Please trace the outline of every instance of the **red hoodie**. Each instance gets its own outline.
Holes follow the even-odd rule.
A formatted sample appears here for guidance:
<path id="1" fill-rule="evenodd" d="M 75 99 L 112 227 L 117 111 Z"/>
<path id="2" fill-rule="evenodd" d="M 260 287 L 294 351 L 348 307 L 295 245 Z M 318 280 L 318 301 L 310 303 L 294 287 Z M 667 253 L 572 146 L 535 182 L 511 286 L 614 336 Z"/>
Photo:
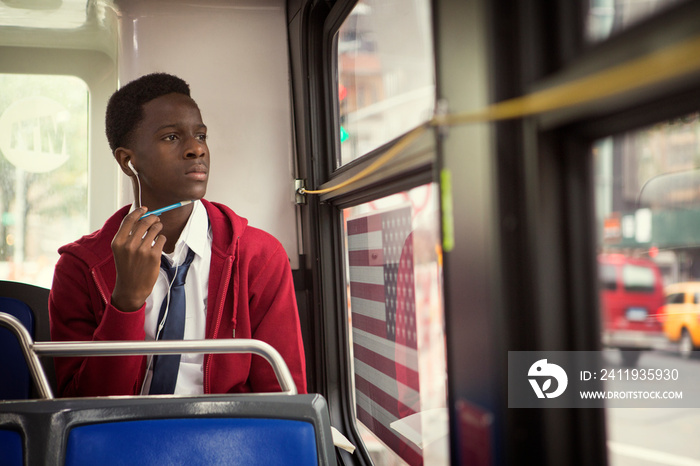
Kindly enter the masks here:
<path id="1" fill-rule="evenodd" d="M 212 230 L 212 249 L 207 301 L 206 338 L 251 338 L 265 341 L 278 350 L 291 371 L 299 393 L 306 393 L 305 364 L 303 346 L 291 272 L 287 256 L 280 242 L 264 231 L 248 226 L 247 221 L 223 205 L 202 200 L 207 212 Z M 53 341 L 93 341 L 144 340 L 145 303 L 137 312 L 121 312 L 109 303 L 117 277 L 111 246 L 112 240 L 129 210 L 127 205 L 113 215 L 101 229 L 59 249 L 60 257 L 56 266 L 49 302 L 51 336 Z M 55 359 L 59 396 L 138 395 L 142 385 L 146 368 L 146 356 L 108 356 L 102 357 L 60 357 Z M 280 387 L 270 365 L 259 356 L 247 354 L 206 354 L 203 365 L 203 393 L 237 393 L 279 391 Z"/>

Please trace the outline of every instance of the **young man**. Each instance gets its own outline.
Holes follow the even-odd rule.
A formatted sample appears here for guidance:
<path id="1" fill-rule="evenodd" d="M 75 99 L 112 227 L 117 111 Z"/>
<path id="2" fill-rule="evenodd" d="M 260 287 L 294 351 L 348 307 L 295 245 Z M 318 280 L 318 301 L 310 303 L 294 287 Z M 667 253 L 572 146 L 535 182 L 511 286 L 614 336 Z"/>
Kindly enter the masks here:
<path id="1" fill-rule="evenodd" d="M 56 266 L 49 305 L 53 341 L 88 341 L 226 338 L 255 338 L 269 343 L 279 351 L 289 367 L 300 393 L 306 393 L 304 353 L 290 267 L 283 247 L 270 235 L 249 225 L 226 206 L 204 200 L 210 168 L 210 157 L 206 140 L 207 130 L 186 82 L 174 76 L 158 72 L 133 81 L 112 95 L 107 107 L 106 122 L 107 139 L 121 170 L 133 180 L 135 206 L 121 208 L 97 231 L 59 249 L 60 258 Z M 184 354 L 178 358 L 134 356 L 55 358 L 59 396 L 92 396 L 161 393 L 189 394 L 280 391 L 273 371 L 264 359 L 248 354 Z M 183 201 L 195 201 L 157 216 L 144 214 Z M 183 319 L 179 330 L 168 330 Z"/>

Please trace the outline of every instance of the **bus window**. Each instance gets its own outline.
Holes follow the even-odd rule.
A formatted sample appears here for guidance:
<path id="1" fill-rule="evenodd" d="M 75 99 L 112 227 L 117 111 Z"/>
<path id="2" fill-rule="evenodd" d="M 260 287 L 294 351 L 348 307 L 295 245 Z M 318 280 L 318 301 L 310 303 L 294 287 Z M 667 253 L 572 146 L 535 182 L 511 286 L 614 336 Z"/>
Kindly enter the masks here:
<path id="1" fill-rule="evenodd" d="M 436 184 L 430 184 L 344 210 L 347 300 L 352 358 L 356 419 L 365 443 L 376 465 L 417 464 L 448 464 L 445 343 L 442 301 L 442 271 Z"/>
<path id="2" fill-rule="evenodd" d="M 430 2 L 426 0 L 407 2 L 399 0 L 360 0 L 341 26 L 337 35 L 338 93 L 340 153 L 336 165 L 341 166 L 379 147 L 431 118 L 435 100 L 435 86 L 430 16 Z"/>
<path id="3" fill-rule="evenodd" d="M 615 351 L 605 353 L 611 369 L 638 371 L 649 369 L 682 371 L 686 380 L 700 377 L 700 361 L 691 357 L 700 343 L 696 310 L 684 303 L 686 294 L 695 293 L 700 286 L 700 122 L 696 113 L 597 141 L 593 147 L 596 204 L 597 246 L 600 253 L 599 266 L 615 261 L 623 267 L 623 274 L 625 301 L 615 301 L 606 289 L 600 289 L 604 346 L 625 350 L 617 355 Z M 698 449 L 689 446 L 700 417 L 694 410 L 687 410 L 679 400 L 678 408 L 662 408 L 645 399 L 637 408 L 609 408 L 606 412 L 610 464 L 629 464 L 644 457 L 673 458 L 674 464 L 696 462 Z M 607 390 L 615 390 L 617 382 L 609 380 L 604 383 Z M 662 388 L 679 390 L 677 385 L 670 383 Z"/>
<path id="4" fill-rule="evenodd" d="M 672 6 L 685 0 L 628 0 L 624 1 L 616 0 L 589 0 L 588 9 L 586 17 L 586 39 L 590 42 L 596 42 L 604 40 L 618 32 L 628 28 L 635 24 Z"/>
<path id="5" fill-rule="evenodd" d="M 86 83 L 76 77 L 40 75 L 0 74 L 0 142 L 0 279 L 18 281 L 50 288 L 59 247 L 88 232 L 88 188 L 87 184 L 88 164 L 88 89 Z"/>
<path id="6" fill-rule="evenodd" d="M 88 12 L 91 7 L 88 0 L 52 0 L 37 2 L 27 2 L 15 0 L 0 2 L 0 26 L 53 29 L 63 30 L 70 29 L 77 29 L 86 24 Z"/>

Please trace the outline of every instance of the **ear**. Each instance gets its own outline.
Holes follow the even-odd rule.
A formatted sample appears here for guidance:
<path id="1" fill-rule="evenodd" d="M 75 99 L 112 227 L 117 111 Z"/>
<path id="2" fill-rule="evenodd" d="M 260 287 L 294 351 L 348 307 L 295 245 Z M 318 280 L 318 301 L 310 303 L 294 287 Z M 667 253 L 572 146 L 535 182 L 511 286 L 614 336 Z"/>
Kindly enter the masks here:
<path id="1" fill-rule="evenodd" d="M 123 173 L 130 177 L 136 176 L 128 165 L 129 160 L 133 162 L 133 151 L 126 148 L 120 147 L 114 150 L 114 156 L 121 169 Z"/>

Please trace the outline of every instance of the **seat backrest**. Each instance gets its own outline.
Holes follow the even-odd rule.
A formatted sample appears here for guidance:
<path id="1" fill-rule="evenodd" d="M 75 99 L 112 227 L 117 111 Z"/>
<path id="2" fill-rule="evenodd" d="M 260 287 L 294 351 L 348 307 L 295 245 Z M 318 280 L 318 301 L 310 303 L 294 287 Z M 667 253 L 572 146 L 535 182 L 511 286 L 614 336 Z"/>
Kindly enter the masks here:
<path id="1" fill-rule="evenodd" d="M 5 400 L 28 399 L 30 395 L 30 373 L 23 353 L 16 337 L 9 329 L 0 328 L 0 399 Z M 20 321 L 30 334 L 34 335 L 34 315 L 30 307 L 20 300 L 0 296 L 0 311 L 11 315 Z"/>
<path id="2" fill-rule="evenodd" d="M 104 466 L 120 464 L 217 464 L 255 466 L 279 465 L 302 466 L 318 466 L 318 457 L 313 424 L 301 420 L 235 417 L 210 418 L 189 418 L 156 419 L 100 423 L 74 427 L 69 433 L 64 466 L 87 466 L 97 464 Z M 123 445 L 130 445 L 126 450 Z"/>
<path id="3" fill-rule="evenodd" d="M 2 459 L 0 460 L 0 464 L 10 466 L 23 466 L 23 448 L 21 435 L 16 431 L 0 429 L 0 452 L 2 452 Z"/>
<path id="4" fill-rule="evenodd" d="M 50 341 L 50 335 L 48 305 L 50 290 L 45 288 L 25 283 L 0 280 L 0 296 L 17 299 L 23 302 L 29 306 L 33 312 L 35 317 L 35 332 L 31 335 L 35 341 Z"/>
<path id="5" fill-rule="evenodd" d="M 13 298 L 22 302 L 29 306 L 34 316 L 34 329 L 29 331 L 34 341 L 50 341 L 50 331 L 48 305 L 50 290 L 45 288 L 25 283 L 0 280 L 0 297 Z M 41 362 L 47 379 L 52 389 L 56 392 L 56 379 L 53 358 L 45 357 L 41 357 Z M 30 383 L 30 389 L 29 396 L 33 398 L 38 396 L 34 386 Z M 8 331 L 6 328 L 1 330 Z"/>
<path id="6" fill-rule="evenodd" d="M 19 432 L 23 440 L 24 464 L 62 464 L 73 466 L 98 464 L 104 466 L 115 464 L 150 464 L 307 465 L 323 465 L 336 463 L 327 404 L 321 395 L 211 395 L 196 397 L 135 397 L 58 399 L 0 403 L 0 432 Z M 10 434 L 6 440 L 16 449 L 17 437 Z"/>

